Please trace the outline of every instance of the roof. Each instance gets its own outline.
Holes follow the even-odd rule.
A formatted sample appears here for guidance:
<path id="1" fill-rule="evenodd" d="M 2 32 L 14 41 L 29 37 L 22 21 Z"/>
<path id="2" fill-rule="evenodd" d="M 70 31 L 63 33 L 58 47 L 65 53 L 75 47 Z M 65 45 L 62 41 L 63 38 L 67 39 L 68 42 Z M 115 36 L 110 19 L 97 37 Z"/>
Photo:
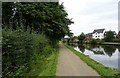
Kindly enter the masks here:
<path id="1" fill-rule="evenodd" d="M 87 34 L 85 35 L 87 36 L 92 36 L 93 33 L 89 33 Z"/>
<path id="2" fill-rule="evenodd" d="M 102 32 L 106 29 L 96 29 L 92 32 L 95 33 L 97 32 L 98 33 L 104 33 Z"/>
<path id="3" fill-rule="evenodd" d="M 120 34 L 120 31 L 117 33 Z"/>
<path id="4" fill-rule="evenodd" d="M 117 38 L 120 38 L 120 30 L 117 35 Z"/>

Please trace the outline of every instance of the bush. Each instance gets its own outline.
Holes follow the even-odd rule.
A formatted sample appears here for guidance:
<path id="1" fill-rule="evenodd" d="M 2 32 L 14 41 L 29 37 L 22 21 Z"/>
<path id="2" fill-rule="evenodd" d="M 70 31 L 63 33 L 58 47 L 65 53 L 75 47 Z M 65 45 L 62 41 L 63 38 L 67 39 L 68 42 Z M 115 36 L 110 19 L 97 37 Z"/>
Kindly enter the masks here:
<path id="1" fill-rule="evenodd" d="M 97 44 L 103 44 L 101 43 L 105 41 L 102 39 L 96 39 Z"/>
<path id="2" fill-rule="evenodd" d="M 93 39 L 91 39 L 89 43 L 93 44 L 97 44 L 97 40 Z"/>
<path id="3" fill-rule="evenodd" d="M 62 41 L 63 43 L 67 43 L 67 39 L 63 39 Z"/>
<path id="4" fill-rule="evenodd" d="M 117 42 L 120 43 L 120 39 L 119 38 L 115 38 L 114 37 L 113 42 Z"/>
<path id="5" fill-rule="evenodd" d="M 2 73 L 3 77 L 10 76 L 14 76 L 22 74 L 24 72 L 29 72 L 31 69 L 31 65 L 30 67 L 31 63 L 32 63 L 39 57 L 34 55 L 39 55 L 40 59 L 41 57 L 41 63 L 45 58 L 42 57 L 47 57 L 52 53 L 52 49 L 49 48 L 51 48 L 49 44 L 49 40 L 46 38 L 44 34 L 37 34 L 34 32 L 30 34 L 29 31 L 24 32 L 23 30 L 19 29 L 12 31 L 11 29 L 7 29 L 7 28 L 2 30 L 3 35 L 1 36 L 3 36 L 2 41 L 2 56 L 3 64 L 2 62 L 3 69 Z M 20 70 L 22 71 L 18 73 L 18 70 Z"/>
<path id="6" fill-rule="evenodd" d="M 32 43 L 32 40 L 30 36 L 29 36 L 27 32 L 24 32 L 20 30 L 13 31 L 10 29 L 3 29 L 3 36 L 2 43 L 3 41 L 2 50 L 2 55 L 4 63 L 3 61 L 2 65 L 3 63 L 3 76 L 9 75 L 13 75 L 14 72 L 18 69 L 22 67 L 25 68 L 23 67 L 28 67 L 30 59 L 32 58 L 30 58 L 32 54 L 31 50 L 32 52 L 32 46 L 33 48 L 31 41 Z"/>

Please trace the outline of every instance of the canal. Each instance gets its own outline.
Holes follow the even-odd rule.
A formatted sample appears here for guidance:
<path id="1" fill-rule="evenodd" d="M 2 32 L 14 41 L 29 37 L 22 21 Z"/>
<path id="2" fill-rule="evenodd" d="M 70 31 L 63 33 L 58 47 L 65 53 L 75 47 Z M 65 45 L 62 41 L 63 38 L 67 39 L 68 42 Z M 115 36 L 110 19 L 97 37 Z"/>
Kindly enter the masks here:
<path id="1" fill-rule="evenodd" d="M 72 46 L 73 48 L 81 53 L 84 53 L 82 54 L 86 55 L 96 61 L 108 67 L 114 68 L 118 69 L 118 54 L 120 54 L 120 46 L 106 45 L 92 45 L 88 44 L 90 45 L 86 44 L 81 44 L 77 45 L 79 44 L 75 44 L 73 45 L 72 43 Z"/>

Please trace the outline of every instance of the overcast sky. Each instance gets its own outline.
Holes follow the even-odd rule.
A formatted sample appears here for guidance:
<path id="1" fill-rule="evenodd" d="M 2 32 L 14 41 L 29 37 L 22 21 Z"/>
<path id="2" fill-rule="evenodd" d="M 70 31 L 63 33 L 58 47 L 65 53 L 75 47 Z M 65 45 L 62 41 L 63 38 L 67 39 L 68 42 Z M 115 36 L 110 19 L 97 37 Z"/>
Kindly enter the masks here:
<path id="1" fill-rule="evenodd" d="M 69 18 L 73 18 L 74 24 L 73 24 L 69 26 L 73 33 L 77 36 L 83 32 L 86 34 L 86 33 L 90 33 L 93 32 L 94 29 L 100 29 L 104 28 L 107 30 L 105 31 L 112 30 L 118 32 L 118 4 L 119 0 L 60 0 L 60 4 L 61 2 L 65 2 L 63 4 L 65 8 L 65 9 L 68 13 L 69 17 L 68 15 Z"/>

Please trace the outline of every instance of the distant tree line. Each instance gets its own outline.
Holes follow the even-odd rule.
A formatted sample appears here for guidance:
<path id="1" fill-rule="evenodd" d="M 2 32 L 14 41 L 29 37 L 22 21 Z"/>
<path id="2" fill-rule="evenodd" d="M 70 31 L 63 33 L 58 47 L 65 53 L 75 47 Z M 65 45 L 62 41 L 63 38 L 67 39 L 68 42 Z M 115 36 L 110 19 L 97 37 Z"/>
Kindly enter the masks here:
<path id="1" fill-rule="evenodd" d="M 82 32 L 80 35 L 76 36 L 72 36 L 69 38 L 68 39 L 68 43 L 86 43 L 87 42 L 87 43 L 96 44 L 101 44 L 103 42 L 118 42 L 119 44 L 120 40 L 119 35 L 120 35 L 118 32 L 118 35 L 115 35 L 113 31 L 109 31 L 104 34 L 104 38 L 102 39 L 95 39 L 91 37 L 91 40 L 90 38 L 88 43 L 87 40 L 87 36 Z"/>

